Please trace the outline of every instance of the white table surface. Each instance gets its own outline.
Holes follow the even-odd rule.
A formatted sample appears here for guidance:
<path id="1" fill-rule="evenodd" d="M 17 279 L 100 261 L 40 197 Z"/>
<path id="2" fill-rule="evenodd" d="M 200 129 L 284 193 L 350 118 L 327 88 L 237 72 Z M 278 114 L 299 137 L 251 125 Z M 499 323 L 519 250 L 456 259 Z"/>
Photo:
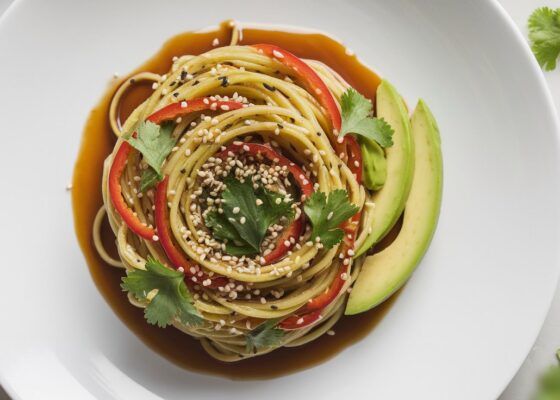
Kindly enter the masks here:
<path id="1" fill-rule="evenodd" d="M 541 331 L 529 355 L 509 385 L 501 396 L 499 400 L 524 400 L 529 399 L 535 387 L 539 374 L 549 365 L 555 363 L 555 352 L 560 346 L 560 289 L 557 289 L 552 305 Z M 552 8 L 560 8 L 560 0 L 499 0 L 500 3 L 511 16 L 519 28 L 526 37 L 527 30 L 526 25 L 528 17 L 535 8 L 542 6 L 548 6 Z M 558 111 L 560 109 L 560 65 L 557 71 L 544 73 Z M 0 15 L 1 15 L 14 0 L 0 0 Z M 0 387 L 0 400 L 8 399 Z M 465 384 L 468 384 L 468 377 L 465 377 Z"/>

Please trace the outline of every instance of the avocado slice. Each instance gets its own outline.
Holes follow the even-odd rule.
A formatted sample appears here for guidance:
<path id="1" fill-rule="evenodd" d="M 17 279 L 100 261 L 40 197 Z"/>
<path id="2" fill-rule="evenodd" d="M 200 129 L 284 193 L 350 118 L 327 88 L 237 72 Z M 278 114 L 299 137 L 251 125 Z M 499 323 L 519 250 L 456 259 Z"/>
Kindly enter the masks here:
<path id="1" fill-rule="evenodd" d="M 371 212 L 373 213 L 371 231 L 362 244 L 356 251 L 356 257 L 362 254 L 383 238 L 392 228 L 402 213 L 408 196 L 412 180 L 414 165 L 414 147 L 410 129 L 410 122 L 406 107 L 401 97 L 390 83 L 384 80 L 377 89 L 376 98 L 377 117 L 382 118 L 394 128 L 393 145 L 385 149 L 387 162 L 386 164 L 387 174 L 384 186 L 373 196 L 372 200 L 375 204 L 375 208 Z"/>
<path id="2" fill-rule="evenodd" d="M 381 189 L 385 184 L 387 173 L 387 163 L 385 153 L 383 149 L 377 142 L 371 139 L 362 136 L 358 139 L 359 141 L 362 155 L 363 171 L 363 182 L 367 189 L 374 191 Z"/>
<path id="3" fill-rule="evenodd" d="M 435 121 L 427 105 L 420 99 L 412 117 L 412 129 L 415 145 L 415 170 L 412 185 L 404 214 L 403 224 L 400 233 L 391 245 L 379 253 L 367 257 L 354 285 L 347 304 L 345 314 L 351 315 L 363 312 L 376 306 L 386 299 L 404 284 L 420 261 L 425 253 L 429 245 L 437 224 L 441 202 L 443 178 L 443 171 L 439 131 Z"/>

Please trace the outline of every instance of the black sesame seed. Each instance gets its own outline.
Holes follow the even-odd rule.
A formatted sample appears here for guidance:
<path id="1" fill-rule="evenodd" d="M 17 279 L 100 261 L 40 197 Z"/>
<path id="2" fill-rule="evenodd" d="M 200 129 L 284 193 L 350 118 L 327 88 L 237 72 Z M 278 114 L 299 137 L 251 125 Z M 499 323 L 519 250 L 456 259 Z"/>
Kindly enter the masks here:
<path id="1" fill-rule="evenodd" d="M 183 70 L 180 75 L 180 80 L 183 81 L 186 79 L 187 73 L 187 72 Z"/>
<path id="2" fill-rule="evenodd" d="M 263 86 L 268 90 L 272 92 L 276 91 L 276 88 L 273 86 L 268 85 L 267 83 L 263 83 Z"/>
<path id="3" fill-rule="evenodd" d="M 174 92 L 173 95 L 174 97 L 178 97 L 179 95 L 179 93 L 178 92 Z"/>
<path id="4" fill-rule="evenodd" d="M 284 129 L 284 126 L 282 124 L 278 123 L 277 124 L 278 128 L 283 129 Z"/>
<path id="5" fill-rule="evenodd" d="M 185 170 L 184 168 L 180 170 L 181 175 L 182 174 L 185 174 L 186 172 L 186 168 Z"/>
<path id="6" fill-rule="evenodd" d="M 292 117 L 290 117 L 291 122 L 294 123 L 295 123 L 295 119 Z"/>
<path id="7" fill-rule="evenodd" d="M 226 130 L 232 127 L 233 125 L 234 124 L 230 123 L 224 126 L 224 130 Z"/>
<path id="8" fill-rule="evenodd" d="M 322 136 L 322 133 L 321 132 L 316 132 L 317 136 L 320 136 L 318 137 Z"/>
<path id="9" fill-rule="evenodd" d="M 129 81 L 130 84 L 134 84 L 136 82 L 134 78 L 131 78 Z"/>
<path id="10" fill-rule="evenodd" d="M 228 78 L 226 77 L 217 77 L 219 78 L 217 79 L 222 81 L 221 86 L 223 87 L 227 87 L 229 84 Z"/>
<path id="11" fill-rule="evenodd" d="M 191 86 L 195 86 L 199 84 L 200 82 L 197 80 L 195 80 Z"/>
<path id="12" fill-rule="evenodd" d="M 271 305 L 270 308 L 273 310 L 277 310 L 278 308 L 279 307 L 275 305 Z"/>

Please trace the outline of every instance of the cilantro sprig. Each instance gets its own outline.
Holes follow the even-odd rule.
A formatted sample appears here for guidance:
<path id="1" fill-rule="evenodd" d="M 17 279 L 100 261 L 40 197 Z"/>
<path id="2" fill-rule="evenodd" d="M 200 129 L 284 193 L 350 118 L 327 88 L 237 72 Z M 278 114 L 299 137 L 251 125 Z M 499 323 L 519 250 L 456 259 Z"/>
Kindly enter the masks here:
<path id="1" fill-rule="evenodd" d="M 226 188 L 222 194 L 222 203 L 223 214 L 213 210 L 205 216 L 205 225 L 212 230 L 215 238 L 226 242 L 226 252 L 233 255 L 250 255 L 260 253 L 260 247 L 269 226 L 279 221 L 281 217 L 285 216 L 289 219 L 293 218 L 295 212 L 292 206 L 293 201 L 285 202 L 283 196 L 259 186 L 255 191 L 251 177 L 244 178 L 244 182 L 230 176 L 225 179 Z"/>
<path id="2" fill-rule="evenodd" d="M 358 212 L 359 208 L 350 202 L 346 190 L 338 189 L 329 193 L 328 196 L 323 192 L 315 192 L 307 199 L 304 205 L 304 210 L 312 225 L 311 239 L 314 240 L 318 237 L 323 246 L 328 249 L 336 245 L 343 239 L 344 232 L 338 226 Z"/>
<path id="3" fill-rule="evenodd" d="M 156 325 L 163 328 L 171 324 L 174 318 L 178 318 L 182 323 L 193 326 L 201 325 L 203 319 L 194 306 L 189 292 L 184 280 L 184 273 L 166 267 L 155 259 L 148 257 L 146 264 L 146 270 L 134 270 L 128 273 L 128 275 L 122 279 L 122 289 L 131 293 L 138 299 L 148 301 L 148 304 L 144 311 L 145 317 L 148 323 Z M 148 300 L 148 294 L 155 289 L 158 289 L 154 297 Z"/>
<path id="4" fill-rule="evenodd" d="M 389 147 L 393 144 L 392 137 L 394 132 L 392 128 L 384 119 L 380 118 L 372 117 L 373 106 L 370 100 L 364 97 L 353 88 L 349 88 L 341 97 L 340 102 L 341 107 L 342 125 L 341 130 L 339 134 L 341 137 L 347 134 L 359 135 L 374 141 L 378 143 L 381 147 Z"/>
<path id="5" fill-rule="evenodd" d="M 133 147 L 142 153 L 144 159 L 149 166 L 143 173 L 141 177 L 140 186 L 141 191 L 145 191 L 154 185 L 163 178 L 161 170 L 164 161 L 172 150 L 176 143 L 176 139 L 171 136 L 174 125 L 171 123 L 166 123 L 159 125 L 149 121 L 143 121 L 138 127 L 136 131 L 137 133 L 136 137 L 129 137 L 127 140 Z"/>
<path id="6" fill-rule="evenodd" d="M 557 365 L 551 366 L 541 375 L 536 395 L 534 397 L 535 400 L 555 400 L 560 399 L 560 349 L 556 354 L 557 361 L 558 361 Z"/>
<path id="7" fill-rule="evenodd" d="M 246 350 L 249 352 L 254 352 L 258 349 L 267 348 L 272 347 L 279 344 L 283 338 L 284 332 L 283 330 L 275 327 L 278 321 L 276 318 L 272 320 L 269 320 L 260 325 L 246 336 Z"/>
<path id="8" fill-rule="evenodd" d="M 557 64 L 557 59 L 560 54 L 560 8 L 554 10 L 548 7 L 542 7 L 535 10 L 529 18 L 528 22 L 529 38 L 532 50 L 537 60 L 543 69 L 549 71 L 555 69 Z"/>

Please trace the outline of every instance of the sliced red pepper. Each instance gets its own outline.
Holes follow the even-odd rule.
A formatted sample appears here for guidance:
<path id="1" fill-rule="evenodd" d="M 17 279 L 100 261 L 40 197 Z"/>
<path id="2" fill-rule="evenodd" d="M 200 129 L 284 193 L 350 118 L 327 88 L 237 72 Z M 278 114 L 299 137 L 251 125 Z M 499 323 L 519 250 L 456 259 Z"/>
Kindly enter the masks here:
<path id="1" fill-rule="evenodd" d="M 300 188 L 303 196 L 309 197 L 313 192 L 313 187 L 301 168 L 285 157 L 266 145 L 254 143 L 233 143 L 223 151 L 217 154 L 218 157 L 224 158 L 228 156 L 228 153 L 238 153 L 242 151 L 246 151 L 250 154 L 255 155 L 259 154 L 271 161 L 281 166 L 286 166 L 289 171 Z M 281 258 L 294 247 L 295 242 L 289 241 L 292 237 L 297 240 L 300 236 L 304 227 L 304 215 L 303 212 L 299 218 L 286 227 L 278 239 L 275 247 L 273 251 L 265 256 L 263 256 L 265 265 L 275 262 Z M 290 245 L 285 245 L 287 241 Z"/>
<path id="2" fill-rule="evenodd" d="M 334 129 L 340 132 L 341 124 L 341 116 L 337 104 L 328 87 L 314 70 L 306 63 L 301 59 L 290 52 L 278 46 L 270 44 L 254 44 L 253 47 L 261 51 L 266 55 L 277 60 L 279 62 L 293 70 L 298 79 L 302 82 L 305 87 L 317 100 L 322 107 L 324 107 L 330 118 Z"/>
<path id="3" fill-rule="evenodd" d="M 109 192 L 113 205 L 125 224 L 137 235 L 147 240 L 152 240 L 155 235 L 155 230 L 142 223 L 125 201 L 122 194 L 122 189 L 120 181 L 120 178 L 125 167 L 132 147 L 128 142 L 123 142 L 121 145 L 114 158 L 109 175 L 108 183 L 109 187 Z"/>
<path id="4" fill-rule="evenodd" d="M 188 280 L 201 284 L 210 277 L 202 271 L 196 265 L 194 273 L 190 270 L 193 265 L 184 255 L 183 251 L 175 244 L 172 236 L 167 209 L 168 209 L 167 195 L 168 183 L 169 179 L 167 175 L 157 186 L 155 198 L 155 221 L 157 229 L 159 241 L 167 256 L 175 268 L 183 268 L 185 275 L 191 279 Z M 224 277 L 212 277 L 211 283 L 208 287 L 213 287 L 224 286 L 229 281 Z"/>
<path id="5" fill-rule="evenodd" d="M 120 183 L 120 179 L 132 147 L 129 143 L 125 141 L 121 145 L 115 155 L 109 174 L 109 193 L 115 209 L 127 225 L 134 233 L 143 238 L 151 241 L 156 234 L 153 228 L 149 227 L 139 219 L 125 201 L 122 195 L 122 188 Z M 225 111 L 242 108 L 243 104 L 231 101 L 213 101 L 208 98 L 199 98 L 170 104 L 157 111 L 148 117 L 150 122 L 158 123 L 169 120 L 173 120 L 180 116 L 188 113 L 210 109 L 210 110 Z M 137 136 L 135 131 L 132 136 Z"/>
<path id="6" fill-rule="evenodd" d="M 303 213 L 302 216 L 296 220 L 293 221 L 289 226 L 285 228 L 281 235 L 278 237 L 276 246 L 270 253 L 263 257 L 265 261 L 265 265 L 272 263 L 282 258 L 295 244 L 289 239 L 293 238 L 297 241 L 303 232 L 304 222 Z M 287 241 L 291 245 L 286 246 Z"/>
<path id="7" fill-rule="evenodd" d="M 228 111 L 242 108 L 244 104 L 232 101 L 212 101 L 209 97 L 204 97 L 173 103 L 168 105 L 150 115 L 147 120 L 157 124 L 165 121 L 174 120 L 179 117 L 188 113 L 206 110 L 219 111 Z"/>
<path id="8" fill-rule="evenodd" d="M 346 151 L 348 158 L 348 162 L 347 164 L 352 172 L 356 177 L 356 179 L 361 185 L 362 181 L 362 172 L 363 174 L 361 149 L 356 138 L 350 135 L 345 135 L 343 144 L 347 145 L 346 146 Z"/>
<path id="9" fill-rule="evenodd" d="M 321 310 L 313 312 L 301 316 L 299 315 L 293 315 L 285 319 L 278 324 L 278 327 L 285 330 L 294 330 L 303 328 L 308 326 L 319 320 L 321 317 Z"/>
<path id="10" fill-rule="evenodd" d="M 314 70 L 306 63 L 292 53 L 278 46 L 270 44 L 256 44 L 251 46 L 293 70 L 298 79 L 302 82 L 305 87 L 328 113 L 334 130 L 338 133 L 341 129 L 341 115 L 337 104 L 328 87 Z M 349 135 L 345 135 L 343 144 L 333 143 L 338 154 L 345 152 L 348 154 L 348 166 L 355 175 L 360 184 L 362 181 L 362 160 L 360 148 L 355 138 Z"/>
<path id="11" fill-rule="evenodd" d="M 286 166 L 288 171 L 291 173 L 294 179 L 302 191 L 302 194 L 309 198 L 313 192 L 313 186 L 304 173 L 302 169 L 290 160 L 267 145 L 255 143 L 250 143 L 234 142 L 228 146 L 221 152 L 216 155 L 222 158 L 227 157 L 229 152 L 238 153 L 244 151 L 252 155 L 260 154 L 269 160 L 281 166 Z"/>

